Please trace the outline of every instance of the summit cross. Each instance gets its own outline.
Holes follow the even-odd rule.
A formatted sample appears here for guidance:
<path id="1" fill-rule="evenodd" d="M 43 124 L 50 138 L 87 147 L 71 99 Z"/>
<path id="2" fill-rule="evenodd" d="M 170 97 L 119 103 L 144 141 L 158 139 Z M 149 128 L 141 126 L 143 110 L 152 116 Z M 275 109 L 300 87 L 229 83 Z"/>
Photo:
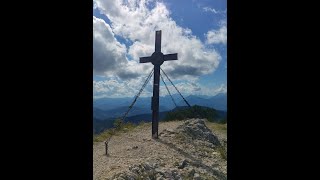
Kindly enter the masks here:
<path id="1" fill-rule="evenodd" d="M 166 61 L 174 60 L 178 60 L 178 55 L 177 53 L 164 55 L 161 51 L 161 30 L 157 31 L 156 30 L 155 41 L 155 51 L 151 56 L 147 57 L 140 57 L 140 63 L 146 63 L 151 62 L 154 66 L 154 73 L 153 90 L 153 94 L 151 106 L 152 112 L 152 138 L 157 139 L 158 137 L 159 114 L 159 95 L 160 75 L 160 66 Z"/>

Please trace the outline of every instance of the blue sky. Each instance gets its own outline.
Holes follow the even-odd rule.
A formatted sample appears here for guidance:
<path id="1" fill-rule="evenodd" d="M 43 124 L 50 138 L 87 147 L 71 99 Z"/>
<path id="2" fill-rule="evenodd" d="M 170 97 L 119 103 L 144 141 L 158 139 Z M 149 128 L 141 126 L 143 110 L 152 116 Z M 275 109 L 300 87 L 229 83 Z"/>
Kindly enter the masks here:
<path id="1" fill-rule="evenodd" d="M 176 85 L 181 92 L 186 95 L 193 94 L 209 95 L 211 96 L 221 92 L 226 92 L 227 78 L 227 23 L 227 4 L 226 0 L 176 0 L 172 1 L 166 0 L 159 1 L 153 0 L 94 0 L 93 19 L 93 52 L 94 50 L 93 63 L 94 69 L 93 86 L 94 90 L 93 94 L 95 98 L 106 97 L 133 97 L 138 91 L 147 75 L 152 70 L 152 65 L 140 64 L 139 57 L 146 56 L 150 56 L 154 51 L 154 30 L 162 30 L 162 50 L 164 54 L 169 53 L 178 53 L 179 60 L 166 62 L 161 66 L 173 80 Z M 151 96 L 152 92 L 152 80 L 143 92 L 142 96 Z M 160 95 L 168 95 L 163 86 L 160 90 Z M 170 91 L 175 94 L 174 88 L 169 86 Z"/>

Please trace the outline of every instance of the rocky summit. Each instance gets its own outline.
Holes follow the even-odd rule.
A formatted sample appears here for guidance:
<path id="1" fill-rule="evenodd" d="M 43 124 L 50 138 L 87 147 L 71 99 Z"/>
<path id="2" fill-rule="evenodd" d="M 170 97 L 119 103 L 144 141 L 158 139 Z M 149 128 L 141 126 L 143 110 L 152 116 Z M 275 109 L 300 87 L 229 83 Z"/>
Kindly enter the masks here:
<path id="1" fill-rule="evenodd" d="M 185 123 L 181 125 L 176 129 L 178 130 L 177 132 L 181 134 L 191 138 L 193 140 L 197 140 L 205 142 L 208 142 L 212 144 L 211 146 L 217 147 L 215 146 L 220 146 L 221 144 L 217 137 L 205 124 L 204 120 L 202 119 L 191 119 L 186 121 L 185 122 Z"/>
<path id="2" fill-rule="evenodd" d="M 160 122 L 159 127 L 159 139 L 155 140 L 151 138 L 151 123 L 139 126 L 133 130 L 114 137 L 112 139 L 109 144 L 110 148 L 110 156 L 105 156 L 103 151 L 104 149 L 103 143 L 94 144 L 93 150 L 94 152 L 94 179 L 107 179 L 130 180 L 146 179 L 147 180 L 160 180 L 205 179 L 216 179 L 220 180 L 227 179 L 227 159 L 226 142 L 227 144 L 226 133 L 222 135 L 221 131 L 215 131 L 209 128 L 210 122 L 203 119 L 191 119 L 183 121 Z"/>

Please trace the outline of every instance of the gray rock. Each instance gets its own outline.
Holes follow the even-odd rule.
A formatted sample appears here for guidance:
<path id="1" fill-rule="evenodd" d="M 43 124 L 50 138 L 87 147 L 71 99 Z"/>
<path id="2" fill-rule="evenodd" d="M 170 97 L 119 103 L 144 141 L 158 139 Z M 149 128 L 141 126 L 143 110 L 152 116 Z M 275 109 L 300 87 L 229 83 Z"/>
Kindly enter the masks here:
<path id="1" fill-rule="evenodd" d="M 166 180 L 161 176 L 159 177 L 157 177 L 156 180 Z"/>
<path id="2" fill-rule="evenodd" d="M 134 167 L 130 169 L 132 170 L 131 171 L 135 173 L 139 173 L 139 168 L 138 167 Z"/>
<path id="3" fill-rule="evenodd" d="M 182 179 L 180 175 L 177 171 L 178 170 L 171 170 L 171 174 L 174 180 L 181 180 Z"/>
<path id="4" fill-rule="evenodd" d="M 165 129 L 165 131 L 169 134 L 174 134 L 175 132 L 171 129 Z"/>
<path id="5" fill-rule="evenodd" d="M 193 178 L 195 179 L 193 180 L 201 180 L 202 179 L 198 173 L 195 173 Z"/>
<path id="6" fill-rule="evenodd" d="M 189 137 L 194 140 L 208 141 L 214 145 L 220 145 L 220 142 L 217 136 L 211 132 L 211 131 L 205 124 L 204 120 L 202 119 L 192 119 L 188 120 L 177 128 L 179 134 L 180 133 L 181 133 Z"/>
<path id="7" fill-rule="evenodd" d="M 180 166 L 177 168 L 182 169 L 187 165 L 187 160 L 183 160 L 179 165 Z"/>
<path id="8" fill-rule="evenodd" d="M 152 168 L 158 168 L 159 166 L 159 164 L 157 163 L 153 163 L 152 166 Z"/>
<path id="9" fill-rule="evenodd" d="M 143 165 L 145 170 L 149 171 L 149 169 L 150 171 L 152 167 L 151 166 L 148 162 Z"/>
<path id="10" fill-rule="evenodd" d="M 195 171 L 193 168 L 188 174 L 189 177 L 194 177 Z"/>

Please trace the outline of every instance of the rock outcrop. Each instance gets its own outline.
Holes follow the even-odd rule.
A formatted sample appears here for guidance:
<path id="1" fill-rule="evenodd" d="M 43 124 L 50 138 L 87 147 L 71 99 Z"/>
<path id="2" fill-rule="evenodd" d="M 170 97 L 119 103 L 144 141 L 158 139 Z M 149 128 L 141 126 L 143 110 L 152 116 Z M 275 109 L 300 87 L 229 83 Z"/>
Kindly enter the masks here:
<path id="1" fill-rule="evenodd" d="M 218 137 L 207 127 L 203 119 L 191 119 L 186 121 L 176 128 L 174 129 L 166 128 L 159 134 L 159 138 L 160 139 L 153 141 L 167 146 L 169 151 L 175 151 L 181 156 L 172 157 L 168 159 L 164 158 L 167 156 L 161 156 L 156 159 L 149 158 L 145 161 L 137 164 L 130 165 L 128 169 L 122 171 L 114 175 L 111 179 L 126 180 L 134 180 L 139 179 L 154 180 L 152 179 L 161 180 L 170 179 L 174 180 L 191 179 L 227 179 L 227 165 L 226 154 L 222 155 L 221 151 L 226 143 L 226 141 L 220 141 Z M 147 142 L 144 139 L 143 142 Z"/>
<path id="2" fill-rule="evenodd" d="M 204 120 L 202 119 L 191 119 L 186 121 L 184 121 L 186 122 L 177 128 L 177 133 L 178 133 L 185 136 L 190 138 L 193 140 L 199 140 L 199 141 L 212 143 L 212 144 L 214 147 L 221 146 L 221 144 L 217 137 L 205 124 Z"/>

